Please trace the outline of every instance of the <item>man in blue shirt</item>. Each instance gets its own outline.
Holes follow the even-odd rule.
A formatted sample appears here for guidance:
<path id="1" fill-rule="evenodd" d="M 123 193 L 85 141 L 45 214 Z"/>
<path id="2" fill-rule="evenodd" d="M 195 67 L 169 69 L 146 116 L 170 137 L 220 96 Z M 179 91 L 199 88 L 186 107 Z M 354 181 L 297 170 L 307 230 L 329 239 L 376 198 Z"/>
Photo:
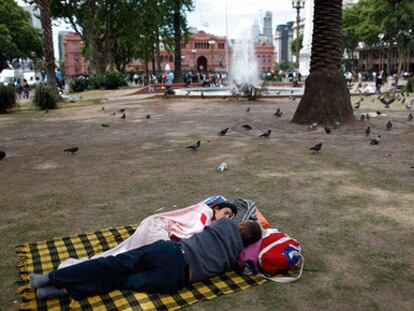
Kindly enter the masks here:
<path id="1" fill-rule="evenodd" d="M 225 272 L 236 266 L 238 258 L 243 248 L 258 241 L 261 237 L 261 228 L 259 224 L 253 221 L 244 221 L 237 224 L 228 218 L 221 218 L 208 226 L 201 232 L 179 242 L 167 241 L 160 241 L 114 256 L 99 258 L 87 261 L 65 268 L 51 272 L 47 275 L 30 274 L 30 286 L 36 289 L 37 299 L 45 299 L 69 294 L 72 298 L 81 299 L 90 296 L 107 293 L 116 289 L 123 289 L 165 293 L 175 292 L 188 283 L 200 281 Z"/>

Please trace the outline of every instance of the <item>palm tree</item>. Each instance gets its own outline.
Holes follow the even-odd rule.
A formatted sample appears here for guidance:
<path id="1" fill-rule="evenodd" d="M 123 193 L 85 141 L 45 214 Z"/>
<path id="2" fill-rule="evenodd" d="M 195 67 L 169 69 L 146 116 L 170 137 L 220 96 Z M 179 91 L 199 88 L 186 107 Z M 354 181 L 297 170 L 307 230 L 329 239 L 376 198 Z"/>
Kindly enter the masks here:
<path id="1" fill-rule="evenodd" d="M 40 16 L 43 35 L 43 46 L 45 61 L 45 68 L 47 76 L 47 84 L 52 90 L 57 92 L 57 87 L 55 75 L 55 62 L 53 42 L 53 38 L 51 21 L 50 4 L 50 0 L 35 0 L 38 6 L 40 11 Z"/>
<path id="2" fill-rule="evenodd" d="M 292 122 L 300 124 L 308 124 L 313 122 L 317 122 L 321 124 L 332 124 L 339 120 L 342 124 L 348 121 L 354 120 L 353 110 L 351 105 L 350 96 L 344 75 L 340 72 L 341 58 L 341 51 L 340 47 L 341 39 L 342 7 L 342 0 L 315 0 L 314 11 L 314 25 L 312 47 L 310 70 L 310 74 L 307 78 L 305 84 L 305 92 L 294 115 Z"/>

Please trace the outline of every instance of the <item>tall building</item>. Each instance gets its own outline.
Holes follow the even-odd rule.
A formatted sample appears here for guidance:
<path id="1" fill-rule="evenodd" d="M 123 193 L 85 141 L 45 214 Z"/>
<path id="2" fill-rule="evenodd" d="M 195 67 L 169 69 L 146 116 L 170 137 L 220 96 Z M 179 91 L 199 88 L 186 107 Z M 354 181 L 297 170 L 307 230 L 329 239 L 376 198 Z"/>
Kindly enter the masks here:
<path id="1" fill-rule="evenodd" d="M 252 26 L 252 39 L 256 40 L 260 35 L 261 33 L 260 34 L 260 29 L 257 19 Z"/>
<path id="2" fill-rule="evenodd" d="M 59 31 L 58 36 L 58 51 L 59 59 L 62 60 L 64 59 L 64 42 L 66 35 L 67 35 L 72 32 L 68 31 Z"/>
<path id="3" fill-rule="evenodd" d="M 273 36 L 272 17 L 272 13 L 268 11 L 267 11 L 263 20 L 263 35 L 265 35 L 268 39 L 269 44 L 273 44 Z"/>
<path id="4" fill-rule="evenodd" d="M 293 39 L 294 34 L 293 32 L 294 26 L 294 22 L 287 22 L 289 23 L 278 25 L 276 28 L 276 34 L 275 36 L 277 60 L 278 63 L 286 61 L 292 61 L 292 53 L 290 43 Z"/>
<path id="5" fill-rule="evenodd" d="M 29 5 L 25 6 L 22 6 L 23 9 L 30 14 L 30 21 L 32 26 L 37 29 L 42 30 L 41 25 L 40 18 L 39 20 L 40 12 L 37 8 L 35 8 Z"/>

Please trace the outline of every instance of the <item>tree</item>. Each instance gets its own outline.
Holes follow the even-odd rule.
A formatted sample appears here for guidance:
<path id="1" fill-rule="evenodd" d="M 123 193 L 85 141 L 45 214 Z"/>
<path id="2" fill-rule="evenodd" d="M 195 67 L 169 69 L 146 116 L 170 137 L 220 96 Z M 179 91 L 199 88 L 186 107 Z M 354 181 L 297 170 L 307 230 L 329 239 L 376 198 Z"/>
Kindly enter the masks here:
<path id="1" fill-rule="evenodd" d="M 300 124 L 308 124 L 312 122 L 317 122 L 320 124 L 332 124 L 338 121 L 344 123 L 355 119 L 353 113 L 350 99 L 350 95 L 346 85 L 345 77 L 339 70 L 341 63 L 341 48 L 340 50 L 341 39 L 342 0 L 315 0 L 314 13 L 314 25 L 311 56 L 310 73 L 305 82 L 305 92 L 294 115 L 292 122 Z"/>
<path id="2" fill-rule="evenodd" d="M 353 63 L 355 51 L 361 39 L 358 33 L 358 26 L 360 22 L 361 18 L 360 12 L 356 10 L 354 5 L 354 7 L 348 8 L 343 11 L 342 20 L 342 35 L 341 50 L 343 55 L 345 51 L 349 58 L 350 57 Z M 351 66 L 351 71 L 353 71 L 353 66 Z"/>
<path id="3" fill-rule="evenodd" d="M 187 26 L 185 20 L 185 11 L 192 9 L 192 0 L 171 0 L 172 2 L 173 19 L 174 31 L 175 42 L 174 61 L 175 70 L 174 71 L 174 82 L 183 82 L 181 51 L 181 47 L 182 39 L 183 38 L 182 33 L 187 31 Z"/>
<path id="4" fill-rule="evenodd" d="M 38 55 L 42 55 L 42 44 L 40 34 L 29 22 L 29 14 L 16 4 L 14 0 L 1 0 L 0 4 L 0 72 L 1 72 L 7 61 L 16 58 L 30 57 L 33 51 Z"/>
<path id="5" fill-rule="evenodd" d="M 50 6 L 50 0 L 35 0 L 38 6 L 40 11 L 40 16 L 43 34 L 43 46 L 45 62 L 45 67 L 47 78 L 47 84 L 50 89 L 57 94 L 57 87 L 55 75 L 55 62 L 53 41 L 53 37 L 51 21 Z"/>
<path id="6" fill-rule="evenodd" d="M 294 39 L 290 42 L 290 46 L 292 54 L 292 55 L 296 55 L 297 39 L 296 37 L 295 39 Z M 299 45 L 299 49 L 300 51 L 303 47 L 303 35 L 302 33 L 299 37 L 299 41 L 300 41 Z"/>

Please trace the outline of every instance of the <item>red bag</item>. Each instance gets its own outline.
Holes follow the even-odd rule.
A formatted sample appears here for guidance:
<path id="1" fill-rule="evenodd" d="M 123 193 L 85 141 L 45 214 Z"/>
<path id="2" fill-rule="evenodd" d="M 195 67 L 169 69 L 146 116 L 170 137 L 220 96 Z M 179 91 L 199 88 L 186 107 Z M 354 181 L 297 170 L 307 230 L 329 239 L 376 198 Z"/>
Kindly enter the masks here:
<path id="1" fill-rule="evenodd" d="M 280 232 L 276 229 L 268 229 L 263 236 L 258 258 L 259 268 L 262 273 L 262 276 L 273 281 L 280 282 L 291 282 L 300 278 L 302 274 L 304 262 L 304 259 L 301 253 L 301 248 L 298 242 L 285 234 Z M 272 277 L 278 274 L 289 270 L 298 266 L 300 263 L 300 271 L 298 277 Z"/>

